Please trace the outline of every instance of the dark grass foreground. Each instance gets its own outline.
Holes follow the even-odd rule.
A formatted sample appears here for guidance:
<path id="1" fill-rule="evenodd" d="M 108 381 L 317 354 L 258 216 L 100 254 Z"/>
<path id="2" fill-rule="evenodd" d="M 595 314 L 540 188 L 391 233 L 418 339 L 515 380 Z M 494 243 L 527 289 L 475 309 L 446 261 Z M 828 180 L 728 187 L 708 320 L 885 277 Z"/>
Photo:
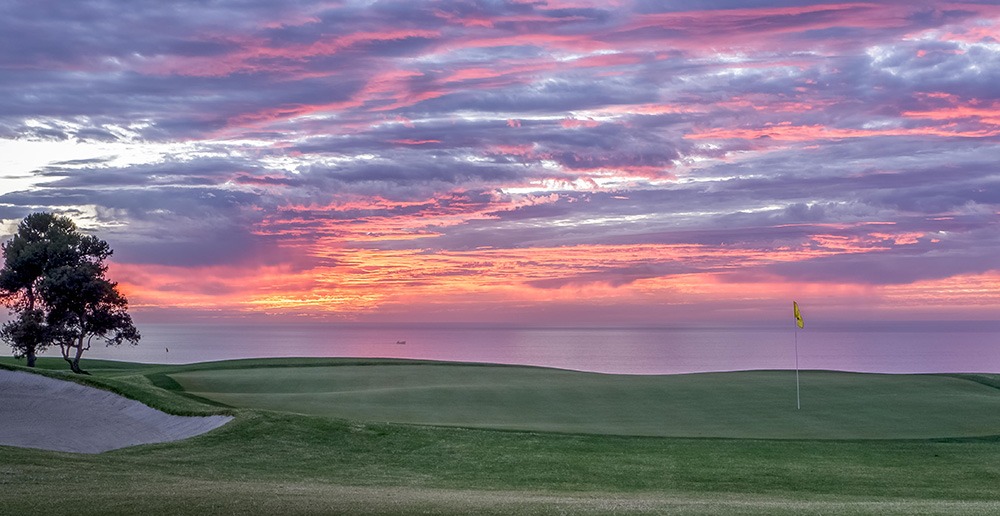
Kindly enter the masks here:
<path id="1" fill-rule="evenodd" d="M 91 380 L 170 412 L 186 414 L 229 413 L 237 420 L 203 436 L 175 443 L 135 447 L 92 456 L 0 447 L 0 475 L 3 514 L 76 513 L 224 514 L 437 513 L 471 514 L 633 513 L 748 514 L 980 514 L 1000 512 L 996 487 L 1000 478 L 1000 439 L 991 436 L 923 439 L 767 439 L 644 437 L 512 431 L 382 423 L 254 409 L 224 408 L 182 391 L 184 373 L 195 371 L 252 369 L 264 379 L 277 365 L 312 367 L 386 362 L 321 360 L 244 361 L 184 366 L 154 366 L 91 361 L 87 364 L 95 375 Z M 984 384 L 997 381 L 993 375 L 960 380 L 976 388 L 953 397 L 955 407 L 1000 395 L 1000 391 Z M 482 371 L 515 371 L 520 368 L 488 367 Z M 41 364 L 62 368 L 56 361 Z"/>

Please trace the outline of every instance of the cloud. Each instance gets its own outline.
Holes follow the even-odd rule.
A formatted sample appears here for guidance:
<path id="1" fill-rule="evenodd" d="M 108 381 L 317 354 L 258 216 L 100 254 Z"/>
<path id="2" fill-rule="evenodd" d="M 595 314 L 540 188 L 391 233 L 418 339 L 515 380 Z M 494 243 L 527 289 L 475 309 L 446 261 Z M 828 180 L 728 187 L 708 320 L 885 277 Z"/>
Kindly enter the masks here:
<path id="1" fill-rule="evenodd" d="M 822 257 L 802 261 L 777 264 L 767 267 L 766 270 L 794 281 L 839 283 L 848 282 L 873 285 L 897 285 L 944 278 L 960 275 L 985 273 L 999 270 L 994 256 L 1000 249 L 991 243 L 971 247 L 966 239 L 982 242 L 996 242 L 998 235 L 996 230 L 981 229 L 958 239 L 933 242 L 931 238 L 921 238 L 912 243 L 891 245 L 889 249 L 875 253 L 846 254 Z"/>
<path id="2" fill-rule="evenodd" d="M 679 302 L 721 307 L 727 302 L 700 294 L 768 297 L 775 284 L 853 285 L 895 294 L 922 282 L 979 281 L 990 272 L 1000 196 L 995 150 L 999 137 L 1000 9 L 990 1 L 954 5 L 790 0 L 675 2 L 353 2 L 229 0 L 179 7 L 151 1 L 132 2 L 127 10 L 108 0 L 47 5 L 17 0 L 0 6 L 0 110 L 1 228 L 32 211 L 47 209 L 73 214 L 87 228 L 114 240 L 121 270 L 148 278 L 133 287 L 151 306 L 171 303 L 157 288 L 204 308 L 215 296 L 233 310 L 342 310 L 350 316 L 418 302 L 386 286 L 403 285 L 439 306 L 463 306 L 462 296 L 484 297 L 506 306 L 574 305 L 569 293 L 585 289 L 599 303 L 636 306 L 659 296 L 678 296 Z M 241 291 L 236 275 L 255 271 L 295 286 L 287 290 L 258 283 Z M 183 277 L 186 270 L 227 278 L 200 291 Z M 960 297 L 961 289 L 935 284 L 942 299 Z"/>

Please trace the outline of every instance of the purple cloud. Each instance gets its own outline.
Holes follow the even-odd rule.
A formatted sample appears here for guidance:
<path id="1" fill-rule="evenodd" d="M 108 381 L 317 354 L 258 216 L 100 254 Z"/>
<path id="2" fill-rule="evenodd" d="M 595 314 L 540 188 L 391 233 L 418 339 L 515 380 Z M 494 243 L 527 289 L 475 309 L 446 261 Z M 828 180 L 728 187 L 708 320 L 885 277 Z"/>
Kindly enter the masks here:
<path id="1" fill-rule="evenodd" d="M 1000 182 L 995 164 L 1000 125 L 1000 7 L 985 1 L 952 6 L 896 1 L 863 4 L 798 0 L 700 2 L 695 6 L 641 0 L 614 5 L 589 2 L 314 2 L 224 1 L 178 7 L 156 2 L 31 2 L 17 0 L 0 6 L 0 150 L 13 157 L 1 172 L 0 217 L 9 222 L 41 208 L 72 213 L 93 228 L 119 238 L 122 262 L 196 268 L 230 263 L 291 264 L 298 270 L 320 269 L 338 261 L 329 252 L 410 252 L 433 256 L 491 250 L 590 246 L 698 246 L 719 258 L 581 266 L 522 286 L 549 291 L 598 284 L 624 289 L 648 279 L 715 273 L 808 282 L 896 285 L 995 271 Z M 728 251 L 791 256 L 774 263 L 726 257 Z M 432 276 L 411 281 L 434 286 Z"/>

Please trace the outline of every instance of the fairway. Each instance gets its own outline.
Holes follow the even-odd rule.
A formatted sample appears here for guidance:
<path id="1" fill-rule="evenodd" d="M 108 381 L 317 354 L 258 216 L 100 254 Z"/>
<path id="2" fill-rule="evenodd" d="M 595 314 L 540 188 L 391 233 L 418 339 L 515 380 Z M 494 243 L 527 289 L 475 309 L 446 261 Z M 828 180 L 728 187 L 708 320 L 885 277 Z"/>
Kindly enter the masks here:
<path id="1" fill-rule="evenodd" d="M 167 412 L 186 416 L 232 415 L 235 421 L 192 439 L 125 448 L 93 455 L 1 446 L 5 514 L 67 514 L 510 514 L 997 514 L 996 486 L 1000 479 L 1000 442 L 994 424 L 1000 375 L 894 376 L 804 371 L 802 411 L 794 410 L 794 373 L 770 371 L 666 376 L 614 376 L 535 368 L 366 359 L 268 359 L 173 365 L 88 361 L 89 377 L 67 374 L 63 360 L 43 358 L 34 372 L 109 389 Z M 699 438 L 694 433 L 776 434 L 774 439 Z M 646 437 L 615 434 L 667 431 L 684 437 Z M 551 430 L 531 432 L 451 427 L 446 425 Z M 227 408 L 203 397 L 266 408 Z M 0 366 L 25 371 L 14 360 L 0 357 Z M 918 435 L 950 435 L 957 438 L 890 439 Z M 866 439 L 834 440 L 836 435 L 863 435 Z M 963 434 L 994 433 L 983 437 L 959 437 Z M 788 439 L 803 434 L 822 438 Z"/>
<path id="2" fill-rule="evenodd" d="M 207 369 L 170 374 L 189 393 L 236 407 L 264 409 L 365 421 L 572 433 L 675 437 L 707 437 L 773 439 L 914 439 L 1000 435 L 1000 390 L 965 379 L 942 375 L 890 375 L 813 371 L 802 373 L 802 410 L 796 410 L 794 374 L 787 371 L 757 371 L 657 376 L 610 375 L 528 367 L 446 364 L 377 364 L 365 365 Z"/>

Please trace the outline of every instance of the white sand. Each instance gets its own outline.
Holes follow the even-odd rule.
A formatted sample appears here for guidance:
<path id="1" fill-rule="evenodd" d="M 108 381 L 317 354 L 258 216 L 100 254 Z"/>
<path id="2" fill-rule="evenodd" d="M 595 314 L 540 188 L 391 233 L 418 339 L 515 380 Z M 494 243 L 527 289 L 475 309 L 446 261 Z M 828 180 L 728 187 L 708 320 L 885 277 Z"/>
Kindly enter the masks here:
<path id="1" fill-rule="evenodd" d="M 81 453 L 97 453 L 135 445 L 175 441 L 202 434 L 225 424 L 234 418 L 227 416 L 187 417 L 167 414 L 138 402 L 104 390 L 34 374 L 0 369 L 0 445 L 12 446 Z"/>

